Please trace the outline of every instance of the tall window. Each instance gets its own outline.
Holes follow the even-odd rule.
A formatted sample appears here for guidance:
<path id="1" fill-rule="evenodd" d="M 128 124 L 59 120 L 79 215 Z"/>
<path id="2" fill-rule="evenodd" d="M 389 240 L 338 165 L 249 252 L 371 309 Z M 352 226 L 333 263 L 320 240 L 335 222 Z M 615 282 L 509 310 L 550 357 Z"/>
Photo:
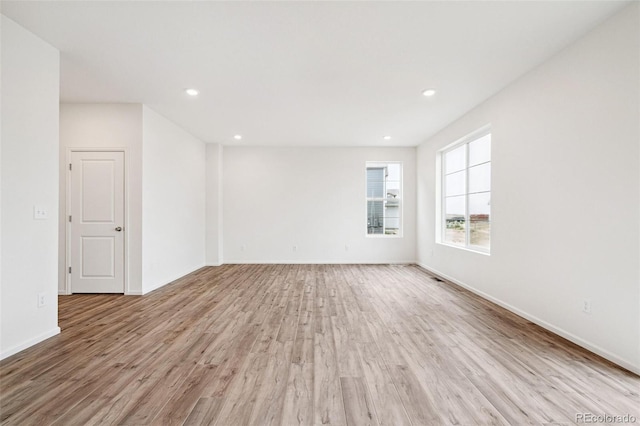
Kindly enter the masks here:
<path id="1" fill-rule="evenodd" d="M 401 236 L 401 219 L 402 175 L 402 164 L 397 162 L 389 162 L 385 163 L 375 162 L 366 162 L 366 191 L 367 213 L 367 235 L 386 235 Z"/>
<path id="2" fill-rule="evenodd" d="M 487 128 L 464 139 L 458 143 L 441 151 L 442 170 L 443 174 L 442 183 L 442 226 L 441 239 L 443 243 L 456 245 L 479 251 L 488 252 L 490 248 L 491 215 L 490 211 L 491 193 L 491 130 Z"/>

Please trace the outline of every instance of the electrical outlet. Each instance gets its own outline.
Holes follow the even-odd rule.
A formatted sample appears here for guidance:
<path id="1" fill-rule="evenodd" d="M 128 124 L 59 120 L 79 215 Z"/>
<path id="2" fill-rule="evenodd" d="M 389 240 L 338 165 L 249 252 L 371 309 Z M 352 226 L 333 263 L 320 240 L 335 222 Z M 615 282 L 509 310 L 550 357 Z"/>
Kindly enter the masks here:
<path id="1" fill-rule="evenodd" d="M 38 293 L 38 308 L 45 306 L 46 302 L 45 293 Z"/>
<path id="2" fill-rule="evenodd" d="M 293 249 L 294 252 L 297 251 L 298 248 L 296 244 L 295 246 L 294 244 Z"/>
<path id="3" fill-rule="evenodd" d="M 586 299 L 584 300 L 583 301 L 583 306 L 582 310 L 584 313 L 591 314 L 591 308 L 592 310 L 591 301 L 592 300 Z"/>
<path id="4" fill-rule="evenodd" d="M 241 245 L 240 247 L 240 251 L 245 251 L 245 245 Z"/>

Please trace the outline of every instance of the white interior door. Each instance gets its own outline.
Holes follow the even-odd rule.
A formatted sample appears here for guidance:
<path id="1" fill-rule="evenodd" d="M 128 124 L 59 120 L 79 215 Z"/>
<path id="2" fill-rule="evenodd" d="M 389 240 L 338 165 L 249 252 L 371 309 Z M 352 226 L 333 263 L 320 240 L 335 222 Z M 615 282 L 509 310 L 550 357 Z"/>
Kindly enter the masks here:
<path id="1" fill-rule="evenodd" d="M 124 152 L 71 152 L 70 184 L 70 281 L 72 293 L 124 293 L 124 206 Z"/>

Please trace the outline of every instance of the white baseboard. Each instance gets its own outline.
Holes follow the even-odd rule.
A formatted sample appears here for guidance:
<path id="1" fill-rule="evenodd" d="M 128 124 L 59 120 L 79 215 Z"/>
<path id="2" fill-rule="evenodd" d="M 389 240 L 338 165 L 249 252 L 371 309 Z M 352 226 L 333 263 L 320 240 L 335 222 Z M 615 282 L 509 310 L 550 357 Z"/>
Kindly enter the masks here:
<path id="1" fill-rule="evenodd" d="M 26 341 L 21 344 L 0 353 L 0 360 L 7 358 L 32 346 L 45 340 L 58 334 L 60 334 L 61 330 L 59 327 L 55 327 L 55 328 L 51 330 Z"/>
<path id="2" fill-rule="evenodd" d="M 218 267 L 223 265 L 223 263 L 208 263 L 204 266 L 211 267 Z"/>
<path id="3" fill-rule="evenodd" d="M 422 263 L 417 263 L 418 266 L 476 294 L 483 298 L 492 302 L 508 310 L 513 313 L 530 321 L 549 331 L 562 337 L 604 358 L 636 374 L 640 375 L 640 365 L 637 365 L 612 353 L 605 349 L 548 322 L 526 312 L 499 299 L 454 278 Z"/>
<path id="4" fill-rule="evenodd" d="M 382 261 L 378 260 L 370 261 L 356 260 L 352 261 L 330 260 L 316 260 L 310 259 L 298 260 L 246 260 L 226 260 L 223 264 L 324 264 L 328 265 L 335 264 L 353 265 L 378 264 L 416 264 L 415 260 L 389 261 Z"/>

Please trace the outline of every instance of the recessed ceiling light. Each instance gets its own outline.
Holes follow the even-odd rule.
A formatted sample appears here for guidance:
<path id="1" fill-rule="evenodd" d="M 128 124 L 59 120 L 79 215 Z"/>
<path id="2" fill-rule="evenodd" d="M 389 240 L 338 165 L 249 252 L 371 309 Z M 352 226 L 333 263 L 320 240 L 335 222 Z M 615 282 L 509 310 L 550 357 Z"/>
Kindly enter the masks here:
<path id="1" fill-rule="evenodd" d="M 240 140 L 242 139 L 242 135 L 237 134 L 232 137 L 236 140 Z"/>
<path id="2" fill-rule="evenodd" d="M 187 89 L 185 89 L 185 93 L 189 95 L 190 96 L 194 96 L 194 97 L 198 95 L 199 93 L 199 91 L 195 89 L 191 88 Z"/>
<path id="3" fill-rule="evenodd" d="M 384 136 L 383 139 L 386 140 L 391 140 L 391 136 L 387 135 L 388 136 Z"/>
<path id="4" fill-rule="evenodd" d="M 427 89 L 425 89 L 422 93 L 423 95 L 427 97 L 431 97 L 431 96 L 435 95 L 436 91 L 435 89 L 431 88 Z"/>

